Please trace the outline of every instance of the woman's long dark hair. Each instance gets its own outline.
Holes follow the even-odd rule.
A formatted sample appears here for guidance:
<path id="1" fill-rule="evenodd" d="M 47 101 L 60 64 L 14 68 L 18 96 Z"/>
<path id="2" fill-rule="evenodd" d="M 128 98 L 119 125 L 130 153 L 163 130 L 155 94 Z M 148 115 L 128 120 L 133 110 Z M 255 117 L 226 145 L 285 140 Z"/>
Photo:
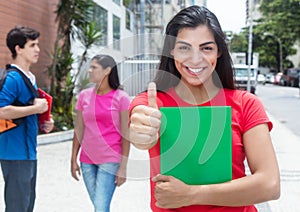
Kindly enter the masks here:
<path id="1" fill-rule="evenodd" d="M 111 67 L 111 71 L 108 77 L 108 79 L 110 87 L 114 89 L 115 90 L 119 88 L 120 87 L 120 83 L 119 81 L 117 65 L 115 61 L 111 56 L 107 55 L 97 55 L 93 57 L 92 60 L 94 60 L 104 68 L 102 69 L 108 68 L 106 67 Z"/>
<path id="2" fill-rule="evenodd" d="M 213 76 L 214 82 L 218 87 L 222 87 L 231 89 L 235 89 L 234 82 L 234 73 L 231 59 L 225 40 L 226 37 L 222 30 L 218 20 L 216 16 L 210 11 L 207 8 L 198 6 L 191 6 L 182 10 L 173 17 L 167 25 L 165 34 L 164 43 L 162 54 L 160 60 L 159 69 L 154 80 L 157 85 L 157 89 L 163 91 L 175 86 L 180 82 L 181 76 L 176 67 L 173 56 L 170 54 L 172 49 L 174 49 L 175 43 L 176 38 L 179 31 L 184 28 L 195 28 L 201 25 L 206 25 L 213 34 L 217 45 L 220 56 L 217 60 L 217 64 L 215 69 L 218 76 Z"/>

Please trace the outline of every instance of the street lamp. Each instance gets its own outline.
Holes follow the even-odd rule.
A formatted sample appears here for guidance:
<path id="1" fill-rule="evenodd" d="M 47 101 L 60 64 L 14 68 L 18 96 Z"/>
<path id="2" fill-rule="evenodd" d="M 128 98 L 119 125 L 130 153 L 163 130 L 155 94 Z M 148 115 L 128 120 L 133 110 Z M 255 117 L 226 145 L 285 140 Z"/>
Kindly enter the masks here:
<path id="1" fill-rule="evenodd" d="M 251 91 L 250 84 L 251 63 L 252 55 L 252 42 L 253 22 L 253 4 L 254 4 L 253 0 L 249 0 L 248 2 L 247 0 L 247 6 L 248 10 L 247 14 L 248 18 L 247 22 L 249 23 L 249 28 L 248 45 L 248 58 L 246 58 L 248 62 L 248 74 L 247 87 L 247 91 L 249 92 Z"/>
<path id="2" fill-rule="evenodd" d="M 266 32 L 265 31 L 264 36 L 270 36 L 276 39 L 279 45 L 279 66 L 280 72 L 284 73 L 283 72 L 283 60 L 282 56 L 283 58 L 282 53 L 282 43 L 280 38 L 272 34 Z"/>

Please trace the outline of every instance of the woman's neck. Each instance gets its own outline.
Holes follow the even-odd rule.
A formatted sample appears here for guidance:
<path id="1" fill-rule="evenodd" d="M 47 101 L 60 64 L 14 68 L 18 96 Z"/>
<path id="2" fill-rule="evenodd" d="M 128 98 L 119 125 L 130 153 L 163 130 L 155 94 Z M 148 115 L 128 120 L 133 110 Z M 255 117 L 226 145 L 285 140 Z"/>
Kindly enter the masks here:
<path id="1" fill-rule="evenodd" d="M 103 83 L 98 84 L 96 88 L 96 90 L 97 94 L 102 95 L 109 93 L 112 89 L 109 85 L 107 82 L 107 84 L 102 82 Z"/>
<path id="2" fill-rule="evenodd" d="M 178 85 L 174 88 L 178 96 L 183 100 L 188 103 L 197 105 L 202 104 L 209 101 L 215 97 L 219 91 L 221 89 L 216 86 L 215 86 L 213 82 L 196 86 L 192 86 L 186 83 L 181 80 Z"/>

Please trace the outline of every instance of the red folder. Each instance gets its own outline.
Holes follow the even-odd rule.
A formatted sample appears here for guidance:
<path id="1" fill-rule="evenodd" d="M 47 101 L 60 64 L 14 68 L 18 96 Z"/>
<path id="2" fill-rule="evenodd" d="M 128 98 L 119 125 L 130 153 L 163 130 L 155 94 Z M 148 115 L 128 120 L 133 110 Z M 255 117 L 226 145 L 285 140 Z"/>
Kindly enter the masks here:
<path id="1" fill-rule="evenodd" d="M 48 110 L 45 112 L 39 115 L 39 123 L 41 127 L 45 122 L 46 121 L 50 121 L 51 110 L 52 106 L 52 96 L 51 96 L 43 90 L 39 88 L 38 87 L 38 91 L 40 98 L 45 98 L 47 100 L 48 104 Z"/>

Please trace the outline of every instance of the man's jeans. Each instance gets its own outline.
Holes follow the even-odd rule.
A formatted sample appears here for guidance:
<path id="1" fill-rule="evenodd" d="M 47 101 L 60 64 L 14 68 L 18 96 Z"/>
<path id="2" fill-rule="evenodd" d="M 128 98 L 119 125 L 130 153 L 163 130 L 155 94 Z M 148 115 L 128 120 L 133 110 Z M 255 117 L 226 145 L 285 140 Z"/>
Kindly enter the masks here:
<path id="1" fill-rule="evenodd" d="M 95 209 L 95 212 L 110 212 L 110 205 L 112 198 L 114 192 L 116 187 L 115 180 L 115 176 L 117 171 L 119 167 L 119 163 L 92 164 L 81 163 L 82 175 L 88 192 Z"/>
<path id="2" fill-rule="evenodd" d="M 5 189 L 4 193 L 5 205 L 6 205 L 5 212 L 31 212 L 33 211 L 36 194 L 35 192 L 36 186 L 37 164 L 37 160 L 1 160 L 1 167 L 5 184 Z"/>

